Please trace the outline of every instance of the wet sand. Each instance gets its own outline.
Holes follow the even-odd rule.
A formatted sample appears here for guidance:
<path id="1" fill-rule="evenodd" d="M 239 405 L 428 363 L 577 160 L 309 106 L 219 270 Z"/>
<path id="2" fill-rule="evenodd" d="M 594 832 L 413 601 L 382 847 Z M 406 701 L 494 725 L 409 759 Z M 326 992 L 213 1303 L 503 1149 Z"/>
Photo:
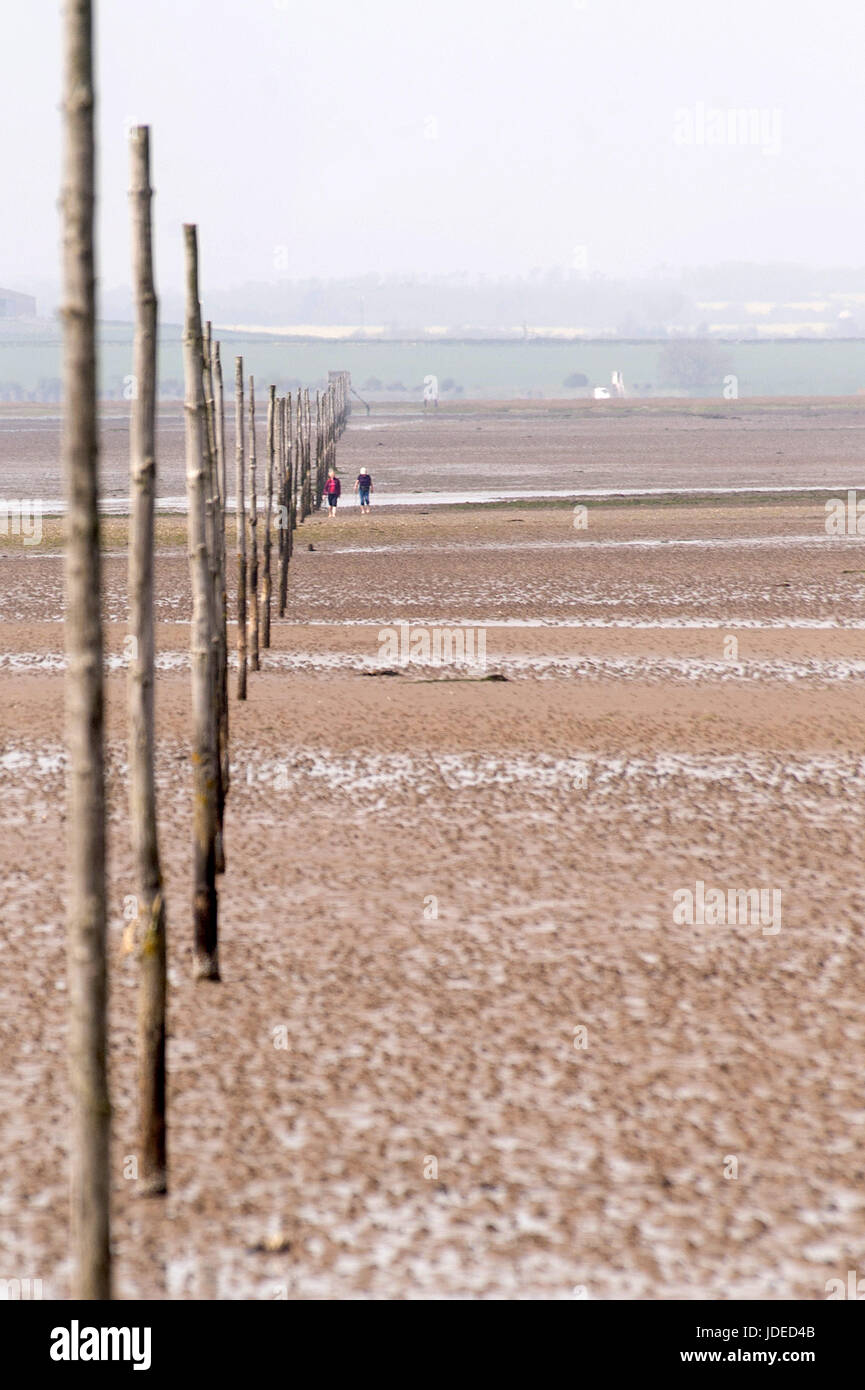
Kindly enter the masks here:
<path id="1" fill-rule="evenodd" d="M 369 467 L 381 492 L 420 493 L 440 490 L 741 487 L 862 485 L 865 400 L 855 397 L 808 399 L 575 401 L 523 403 L 467 402 L 424 411 L 416 405 L 377 407 L 369 418 L 356 403 L 341 458 Z M 60 417 L 56 407 L 0 404 L 0 445 L 4 495 L 51 498 L 63 496 L 58 462 Z M 108 500 L 128 495 L 128 405 L 106 405 L 102 422 L 102 493 Z M 180 496 L 185 493 L 183 414 L 181 403 L 163 402 L 159 410 L 159 495 Z M 260 402 L 257 415 L 258 459 L 264 458 L 266 406 Z M 234 460 L 233 403 L 226 402 L 226 436 L 229 460 Z"/>
<path id="2" fill-rule="evenodd" d="M 162 1202 L 136 1200 L 123 1160 L 134 1151 L 134 963 L 121 952 L 124 898 L 134 891 L 126 806 L 124 522 L 106 524 L 107 695 L 111 825 L 112 1072 L 117 1282 L 122 1298 L 817 1298 L 861 1258 L 865 1163 L 860 1059 L 865 1036 L 862 855 L 865 552 L 859 538 L 827 538 L 820 499 L 592 505 L 583 531 L 567 505 L 418 509 L 306 522 L 299 535 L 289 607 L 243 705 L 231 700 L 232 780 L 226 823 L 228 871 L 221 885 L 221 986 L 191 982 L 188 578 L 179 519 L 160 522 L 158 771 L 171 952 L 170 1084 L 172 1193 Z M 64 888 L 62 560 L 49 524 L 41 547 L 0 550 L 0 754 L 3 833 L 0 1124 L 0 1275 L 43 1278 L 47 1297 L 67 1295 Z M 688 925 L 674 919 L 674 894 L 699 882 L 718 888 L 780 890 L 781 914 L 752 924 Z M 483 664 L 403 663 L 389 651 L 400 626 L 484 633 Z M 423 475 L 418 486 L 488 486 L 488 457 L 466 435 L 456 458 Z M 498 423 L 512 452 L 555 474 L 531 413 Z M 392 425 L 378 471 L 383 479 L 410 477 L 416 424 Z M 704 454 L 676 439 L 674 470 L 682 486 L 701 485 Z M 339 455 L 349 478 L 373 445 L 356 416 Z M 799 460 L 797 482 L 816 485 L 841 465 L 848 440 L 830 460 Z M 717 475 L 769 484 L 753 457 Z M 591 453 L 602 459 L 609 437 L 599 424 Z"/>

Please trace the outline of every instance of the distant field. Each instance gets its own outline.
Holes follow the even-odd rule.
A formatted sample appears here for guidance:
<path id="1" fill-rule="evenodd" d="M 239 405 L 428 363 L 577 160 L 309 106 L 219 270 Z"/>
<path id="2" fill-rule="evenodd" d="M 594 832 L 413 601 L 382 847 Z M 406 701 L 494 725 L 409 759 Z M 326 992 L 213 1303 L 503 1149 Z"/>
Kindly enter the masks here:
<path id="1" fill-rule="evenodd" d="M 241 353 L 257 379 L 289 390 L 293 385 L 323 385 L 331 368 L 349 369 L 355 388 L 375 401 L 419 400 L 425 375 L 436 375 L 442 399 L 579 398 L 592 386 L 609 385 L 612 370 L 621 371 L 630 394 L 723 398 L 725 375 L 736 375 L 739 396 L 843 396 L 865 391 L 865 340 L 741 342 L 712 344 L 710 379 L 688 387 L 674 384 L 664 366 L 665 341 L 564 343 L 545 340 L 524 342 L 416 341 L 341 341 L 303 340 L 234 331 L 220 335 L 227 382 L 231 387 L 234 355 Z M 58 328 L 48 325 L 42 334 L 9 325 L 0 336 L 0 399 L 10 399 L 10 384 L 28 395 L 38 390 L 42 399 L 59 399 L 60 345 Z M 104 325 L 100 361 L 101 390 L 106 397 L 121 398 L 132 367 L 131 328 L 126 325 Z M 179 396 L 183 390 L 180 329 L 167 325 L 161 338 L 159 360 L 162 393 Z M 576 372 L 588 378 L 589 388 L 569 389 L 563 383 Z"/>

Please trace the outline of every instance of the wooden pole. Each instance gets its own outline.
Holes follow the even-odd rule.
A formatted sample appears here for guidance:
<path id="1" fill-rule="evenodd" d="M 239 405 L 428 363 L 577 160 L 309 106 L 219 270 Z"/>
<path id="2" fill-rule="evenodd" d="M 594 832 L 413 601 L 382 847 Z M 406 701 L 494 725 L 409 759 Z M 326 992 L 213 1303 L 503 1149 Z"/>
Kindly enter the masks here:
<path id="1" fill-rule="evenodd" d="M 326 414 L 326 431 L 329 459 L 329 467 L 335 468 L 336 464 L 334 403 L 335 397 L 334 389 L 330 387 L 327 393 Z"/>
<path id="2" fill-rule="evenodd" d="M 292 532 L 296 529 L 298 522 L 298 512 L 300 504 L 300 468 L 299 445 L 299 425 L 300 393 L 297 392 L 294 399 L 294 409 L 292 410 L 291 396 L 289 395 L 288 419 L 289 423 L 289 451 L 292 479 Z M 292 554 L 294 545 L 292 538 Z"/>
<path id="3" fill-rule="evenodd" d="M 215 769 L 217 823 L 215 849 L 217 874 L 225 872 L 224 840 L 223 835 L 225 792 L 222 776 L 223 764 L 223 723 L 220 694 L 221 686 L 221 641 L 219 616 L 222 608 L 222 588 L 219 557 L 221 532 L 216 413 L 214 389 L 212 327 L 208 320 L 204 327 L 201 364 L 204 396 L 205 424 L 206 524 L 208 559 L 211 588 L 211 633 L 212 655 L 210 670 L 217 756 Z"/>
<path id="4" fill-rule="evenodd" d="M 220 344 L 216 342 L 213 349 L 217 479 L 218 485 L 218 600 L 219 672 L 218 691 L 220 770 L 220 785 L 222 801 L 220 827 L 224 845 L 224 805 L 229 789 L 228 643 L 227 634 L 228 599 L 227 595 L 226 556 L 227 465 L 225 443 L 224 394 Z"/>
<path id="5" fill-rule="evenodd" d="M 336 469 L 336 438 L 335 415 L 335 389 L 331 387 L 327 391 L 326 426 L 328 449 L 328 466 Z"/>
<path id="6" fill-rule="evenodd" d="M 306 387 L 304 393 L 305 423 L 305 444 L 307 479 L 308 511 L 312 512 L 314 505 L 314 487 L 313 472 L 311 406 L 309 391 Z"/>
<path id="7" fill-rule="evenodd" d="M 328 469 L 332 466 L 331 451 L 330 423 L 329 416 L 330 393 L 329 389 L 322 393 L 322 423 L 323 445 L 325 460 L 324 475 L 326 479 Z"/>
<path id="8" fill-rule="evenodd" d="M 300 510 L 300 521 L 303 522 L 308 514 L 307 499 L 307 484 L 306 461 L 304 445 L 304 419 L 303 390 L 299 389 L 297 393 L 296 420 L 295 454 L 297 463 Z"/>
<path id="9" fill-rule="evenodd" d="M 197 228 L 193 225 L 185 225 L 186 316 L 183 339 L 185 380 L 186 466 L 190 574 L 193 600 L 191 635 L 193 731 L 193 772 L 194 868 L 193 897 L 195 978 L 218 980 L 216 857 L 218 756 L 216 742 L 216 724 L 213 700 L 213 582 L 208 550 L 207 501 L 208 490 L 207 463 L 209 454 L 202 374 L 202 344 L 198 281 Z"/>
<path id="10" fill-rule="evenodd" d="M 329 436 L 327 415 L 328 399 L 328 393 L 325 391 L 320 393 L 319 408 L 319 427 L 321 432 L 322 458 L 321 480 L 323 485 L 326 479 L 330 461 Z"/>
<path id="11" fill-rule="evenodd" d="M 280 575 L 285 539 L 282 508 L 284 501 L 285 479 L 285 397 L 278 397 L 276 404 L 276 430 L 277 438 L 275 480 L 277 543 L 278 572 Z"/>
<path id="12" fill-rule="evenodd" d="M 310 514 L 311 508 L 309 482 L 310 464 L 307 446 L 307 406 L 306 391 L 304 387 L 299 394 L 299 418 L 300 446 L 302 461 L 304 502 L 303 507 L 304 518 Z"/>
<path id="13" fill-rule="evenodd" d="M 335 439 L 339 439 L 345 430 L 348 410 L 348 398 L 349 374 L 346 370 L 328 371 L 328 381 L 334 392 L 334 413 Z"/>
<path id="14" fill-rule="evenodd" d="M 293 555 L 294 545 L 294 535 L 297 525 L 297 480 L 296 449 L 293 441 L 294 415 L 291 395 L 289 392 L 286 403 L 287 455 L 287 478 L 289 501 L 289 564 Z"/>
<path id="15" fill-rule="evenodd" d="M 322 417 L 321 392 L 316 389 L 316 429 L 314 507 L 317 511 L 321 505 L 325 478 L 322 430 Z"/>
<path id="16" fill-rule="evenodd" d="M 227 496 L 227 467 L 225 447 L 224 393 L 221 360 L 221 342 L 216 341 L 213 348 L 215 401 L 216 411 L 216 453 L 218 465 L 218 473 L 219 493 L 222 512 L 222 528 L 224 537 Z"/>
<path id="17" fill-rule="evenodd" d="M 328 391 L 323 391 L 321 395 L 320 407 L 321 411 L 320 421 L 322 434 L 322 444 L 324 463 L 322 471 L 322 484 L 326 478 L 328 470 L 331 465 L 330 448 L 330 436 L 328 410 L 330 397 Z"/>
<path id="18" fill-rule="evenodd" d="M 238 355 L 235 360 L 235 422 L 236 444 L 236 543 L 237 565 L 237 641 L 238 663 L 237 698 L 244 701 L 247 696 L 247 676 L 246 529 L 244 486 L 244 436 L 243 357 Z"/>
<path id="19" fill-rule="evenodd" d="M 281 503 L 280 514 L 281 526 L 284 531 L 283 544 L 280 556 L 279 597 L 279 614 L 282 618 L 285 614 L 287 599 L 288 569 L 291 557 L 293 544 L 293 492 L 291 430 L 291 397 L 290 392 L 283 400 L 283 436 L 285 448 L 284 455 L 283 484 L 281 492 Z"/>
<path id="20" fill-rule="evenodd" d="M 204 324 L 202 336 L 202 356 L 201 365 L 203 385 L 206 429 L 205 427 L 206 512 L 208 523 L 208 554 L 210 569 L 215 581 L 217 560 L 215 503 L 218 496 L 218 474 L 216 466 L 216 434 L 213 389 L 211 324 L 209 320 Z"/>
<path id="21" fill-rule="evenodd" d="M 63 111 L 63 418 L 61 452 L 67 508 L 65 564 L 67 673 L 65 684 L 68 761 L 67 804 L 69 1051 L 72 1105 L 71 1176 L 72 1297 L 77 1300 L 111 1299 L 110 1228 L 110 1112 L 106 1060 L 106 1014 L 107 1010 L 103 684 L 98 467 L 94 224 L 95 166 L 92 6 L 89 0 L 66 0 L 63 18 L 64 74 Z"/>
<path id="22" fill-rule="evenodd" d="M 309 423 L 308 392 L 305 387 L 300 393 L 300 445 L 303 463 L 303 512 L 304 518 L 310 515 L 312 510 L 311 495 L 309 436 L 308 427 Z"/>
<path id="23" fill-rule="evenodd" d="M 130 632 L 134 642 L 129 668 L 130 809 L 138 902 L 136 931 L 139 977 L 137 1025 L 139 1193 L 154 1196 L 167 1190 L 166 1137 L 166 924 L 156 816 L 154 707 L 155 653 L 153 598 L 154 578 L 154 506 L 156 487 L 157 302 L 153 277 L 149 127 L 134 127 L 130 136 L 133 279 L 136 307 L 133 367 L 135 390 L 131 406 L 130 461 L 131 485 L 129 559 Z"/>
<path id="24" fill-rule="evenodd" d="M 250 486 L 249 530 L 249 580 L 250 584 L 248 612 L 249 624 L 250 663 L 252 671 L 260 671 L 259 638 L 257 525 L 258 515 L 256 484 L 256 447 L 254 378 L 250 375 L 249 384 L 250 462 L 249 466 Z"/>
<path id="25" fill-rule="evenodd" d="M 266 649 L 270 647 L 270 626 L 272 589 L 271 580 L 271 563 L 273 483 L 275 440 L 275 386 L 271 385 L 269 389 L 267 424 L 267 446 L 265 488 L 265 505 L 262 584 L 260 629 L 261 633 L 261 645 Z"/>

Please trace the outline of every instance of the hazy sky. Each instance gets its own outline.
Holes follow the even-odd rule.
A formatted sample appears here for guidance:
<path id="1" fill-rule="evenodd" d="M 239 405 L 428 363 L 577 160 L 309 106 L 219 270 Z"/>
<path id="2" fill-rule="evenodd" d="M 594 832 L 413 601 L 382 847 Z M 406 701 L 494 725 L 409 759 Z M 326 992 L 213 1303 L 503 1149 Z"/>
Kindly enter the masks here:
<path id="1" fill-rule="evenodd" d="M 182 221 L 199 222 L 205 289 L 279 277 L 334 276 L 370 271 L 519 273 L 556 264 L 615 274 L 728 260 L 790 260 L 829 266 L 865 261 L 863 175 L 865 8 L 853 0 L 532 0 L 126 0 L 97 2 L 100 169 L 100 281 L 108 289 L 128 282 L 126 128 L 139 122 L 152 125 L 159 288 L 180 287 Z M 0 285 L 43 291 L 58 278 L 60 0 L 4 5 L 0 117 L 4 134 Z M 726 113 L 742 107 L 761 113 L 752 130 L 728 125 Z"/>

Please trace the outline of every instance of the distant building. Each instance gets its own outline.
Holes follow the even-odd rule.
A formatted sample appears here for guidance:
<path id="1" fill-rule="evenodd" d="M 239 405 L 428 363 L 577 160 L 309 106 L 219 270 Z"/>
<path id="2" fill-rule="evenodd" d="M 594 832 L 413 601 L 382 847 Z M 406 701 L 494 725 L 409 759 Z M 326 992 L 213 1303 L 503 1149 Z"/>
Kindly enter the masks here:
<path id="1" fill-rule="evenodd" d="M 593 394 L 594 399 L 624 398 L 625 394 L 625 390 L 622 371 L 613 370 L 611 374 L 611 385 L 609 388 L 605 387 L 594 387 Z"/>
<path id="2" fill-rule="evenodd" d="M 6 289 L 0 288 L 0 319 L 7 318 L 36 317 L 36 301 L 34 297 Z"/>

